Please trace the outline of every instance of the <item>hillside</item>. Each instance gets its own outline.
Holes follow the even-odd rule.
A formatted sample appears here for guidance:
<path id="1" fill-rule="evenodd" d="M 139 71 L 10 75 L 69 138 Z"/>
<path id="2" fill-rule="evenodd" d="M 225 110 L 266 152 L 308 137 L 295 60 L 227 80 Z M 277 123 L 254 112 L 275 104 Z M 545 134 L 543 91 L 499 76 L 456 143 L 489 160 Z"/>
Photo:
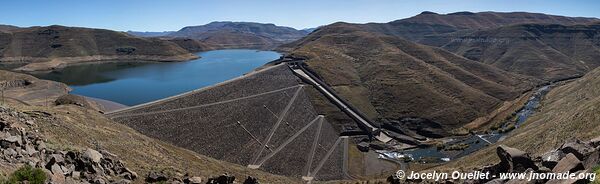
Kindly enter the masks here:
<path id="1" fill-rule="evenodd" d="M 567 140 L 578 139 L 584 141 L 600 136 L 600 102 L 600 67 L 588 73 L 583 77 L 565 85 L 557 87 L 549 92 L 543 101 L 539 110 L 525 122 L 523 126 L 517 129 L 509 135 L 506 139 L 495 144 L 511 146 L 533 154 L 532 156 L 537 156 L 558 147 Z M 489 146 L 488 148 L 481 150 L 442 167 L 445 168 L 469 168 L 481 166 L 498 161 L 494 154 L 496 146 Z"/>
<path id="2" fill-rule="evenodd" d="M 0 24 L 0 32 L 8 32 L 19 28 L 19 27 L 8 25 L 6 25 Z"/>
<path id="3" fill-rule="evenodd" d="M 266 47 L 271 48 L 282 43 L 285 43 L 299 39 L 308 34 L 307 32 L 287 27 L 279 26 L 272 24 L 267 24 L 247 22 L 213 22 L 208 24 L 199 26 L 191 26 L 185 27 L 178 31 L 167 35 L 167 36 L 174 37 L 193 38 L 208 43 L 227 48 Z"/>
<path id="4" fill-rule="evenodd" d="M 205 42 L 202 42 L 194 39 L 184 38 L 166 38 L 164 39 L 174 43 L 190 52 L 200 52 L 204 51 L 215 50 L 215 49 L 214 45 L 211 45 Z"/>
<path id="5" fill-rule="evenodd" d="M 12 119 L 20 119 L 24 123 L 27 119 L 27 124 L 36 128 L 35 133 L 41 135 L 48 149 L 71 151 L 89 148 L 106 151 L 102 152 L 105 156 L 112 155 L 123 161 L 126 167 L 137 173 L 138 179 L 132 183 L 144 183 L 144 179 L 150 172 L 162 172 L 169 178 L 182 178 L 185 173 L 194 176 L 201 176 L 205 182 L 208 177 L 217 176 L 224 173 L 228 173 L 236 177 L 238 181 L 243 181 L 248 176 L 256 177 L 262 183 L 300 183 L 299 179 L 285 177 L 247 168 L 242 166 L 219 160 L 214 159 L 174 145 L 148 137 L 125 125 L 113 121 L 94 109 L 75 104 L 68 104 L 56 105 L 52 102 L 46 103 L 33 103 L 48 100 L 53 101 L 58 97 L 47 95 L 30 96 L 30 98 L 22 98 L 20 93 L 14 93 L 10 90 L 28 91 L 24 94 L 44 93 L 50 93 L 54 91 L 35 86 L 45 86 L 45 80 L 40 80 L 28 75 L 12 73 L 0 70 L 0 81 L 7 90 L 4 94 L 6 98 L 0 106 L 0 115 L 3 119 L 3 123 L 15 123 Z M 14 170 L 20 166 L 4 156 L 0 159 L 0 174 Z M 29 80 L 31 84 L 21 86 L 16 81 Z M 67 85 L 58 83 L 64 87 Z"/>
<path id="6" fill-rule="evenodd" d="M 431 45 L 440 46 L 445 49 L 468 58 L 495 66 L 504 70 L 531 76 L 546 80 L 554 80 L 582 75 L 586 72 L 600 66 L 600 62 L 596 59 L 600 57 L 600 24 L 595 24 L 570 26 L 551 24 L 525 24 L 478 31 L 449 34 L 445 35 L 429 36 L 421 42 Z"/>
<path id="7" fill-rule="evenodd" d="M 414 41 L 419 41 L 427 35 L 435 35 L 454 32 L 462 30 L 474 30 L 494 28 L 511 25 L 528 23 L 549 24 L 560 24 L 565 25 L 584 24 L 591 23 L 600 20 L 596 18 L 568 17 L 536 13 L 520 12 L 481 12 L 477 13 L 467 12 L 460 12 L 445 14 L 439 14 L 431 12 L 424 12 L 420 14 L 409 18 L 397 20 L 387 23 L 373 23 L 360 25 L 368 30 L 389 35 L 397 36 Z"/>
<path id="8" fill-rule="evenodd" d="M 197 58 L 197 56 L 188 52 L 174 43 L 158 39 L 150 38 L 141 38 L 129 35 L 125 33 L 107 30 L 71 27 L 55 26 L 37 27 L 25 28 L 13 30 L 9 33 L 0 33 L 0 62 L 19 62 L 32 63 L 20 69 L 25 70 L 46 70 L 72 63 L 91 61 L 110 60 L 133 60 L 156 61 L 182 61 Z"/>
<path id="9" fill-rule="evenodd" d="M 421 45 L 396 37 L 374 33 L 354 24 L 336 23 L 319 29 L 304 39 L 285 45 L 281 49 L 289 51 L 293 56 L 308 58 L 307 64 L 342 96 L 367 114 L 370 118 L 396 122 L 408 117 L 417 117 L 429 119 L 442 126 L 431 125 L 443 133 L 459 127 L 494 110 L 504 101 L 516 98 L 524 91 L 531 88 L 533 81 L 526 77 L 511 74 L 488 65 L 467 59 L 437 48 Z"/>
<path id="10" fill-rule="evenodd" d="M 158 37 L 165 36 L 174 32 L 175 31 L 170 31 L 156 32 L 152 32 L 144 31 L 146 32 L 138 31 L 127 31 L 126 33 L 134 36 L 143 37 Z"/>

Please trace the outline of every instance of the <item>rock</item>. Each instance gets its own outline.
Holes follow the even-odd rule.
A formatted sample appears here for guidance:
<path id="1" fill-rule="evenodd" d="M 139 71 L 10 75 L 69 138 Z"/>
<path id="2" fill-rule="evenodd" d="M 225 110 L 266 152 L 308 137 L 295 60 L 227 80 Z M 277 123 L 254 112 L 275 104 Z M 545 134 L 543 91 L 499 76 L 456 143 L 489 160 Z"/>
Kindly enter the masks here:
<path id="1" fill-rule="evenodd" d="M 542 155 L 541 157 L 542 161 L 541 164 L 545 167 L 551 169 L 553 169 L 560 160 L 565 157 L 566 153 L 565 155 L 561 150 L 554 150 L 556 151 L 551 151 Z"/>
<path id="2" fill-rule="evenodd" d="M 555 173 L 563 173 L 568 172 L 572 173 L 585 169 L 583 165 L 579 159 L 573 154 L 569 152 L 564 158 L 559 161 L 552 171 Z"/>
<path id="3" fill-rule="evenodd" d="M 390 184 L 400 184 L 401 182 L 399 178 L 398 179 L 395 175 L 391 175 L 387 177 L 386 181 Z"/>
<path id="4" fill-rule="evenodd" d="M 361 151 L 364 152 L 368 152 L 369 150 L 369 143 L 365 142 L 359 142 L 361 143 L 357 144 L 357 148 Z"/>
<path id="5" fill-rule="evenodd" d="M 26 152 L 28 156 L 32 156 L 36 153 L 38 152 L 32 145 L 28 144 L 25 147 L 25 152 Z"/>
<path id="6" fill-rule="evenodd" d="M 215 178 L 209 178 L 207 184 L 232 184 L 234 182 L 235 178 L 234 176 L 229 175 L 226 173 L 222 175 Z"/>
<path id="7" fill-rule="evenodd" d="M 132 182 L 129 180 L 125 179 L 121 179 L 121 180 L 114 182 L 110 183 L 113 184 L 129 184 Z"/>
<path id="8" fill-rule="evenodd" d="M 52 173 L 48 172 L 49 176 L 50 174 L 50 179 L 52 183 L 58 184 L 62 184 L 66 182 L 65 177 L 62 173 Z"/>
<path id="9" fill-rule="evenodd" d="M 203 178 L 199 177 L 195 176 L 197 177 L 190 177 L 183 180 L 184 183 L 189 184 L 200 184 L 202 183 L 202 179 Z"/>
<path id="10" fill-rule="evenodd" d="M 243 183 L 244 184 L 259 184 L 258 180 L 256 179 L 258 178 L 254 178 L 250 176 L 249 175 Z"/>
<path id="11" fill-rule="evenodd" d="M 42 151 L 40 150 L 45 150 L 46 148 L 46 144 L 42 141 L 38 141 L 36 142 L 37 146 L 37 150 Z"/>
<path id="12" fill-rule="evenodd" d="M 71 176 L 72 178 L 77 180 L 81 178 L 81 173 L 78 171 L 73 171 L 71 174 Z"/>
<path id="13" fill-rule="evenodd" d="M 89 148 L 84 152 L 83 157 L 83 158 L 87 159 L 92 162 L 95 163 L 100 163 L 100 162 L 103 157 L 103 155 L 97 151 L 92 149 L 89 149 Z"/>
<path id="14" fill-rule="evenodd" d="M 502 179 L 498 178 L 496 179 L 494 179 L 485 183 L 486 184 L 503 184 L 506 182 Z"/>
<path id="15" fill-rule="evenodd" d="M 578 140 L 575 141 L 569 142 L 568 142 L 562 145 L 560 149 L 563 153 L 567 154 L 571 153 L 575 156 L 580 160 L 585 160 L 588 155 L 592 153 L 595 149 L 591 146 L 590 145 L 585 143 Z"/>
<path id="16" fill-rule="evenodd" d="M 160 172 L 150 172 L 146 178 L 145 181 L 151 183 L 156 182 L 167 181 L 168 179 L 166 175 L 164 173 Z"/>
<path id="17" fill-rule="evenodd" d="M 17 155 L 17 153 L 14 149 L 10 148 L 6 148 L 8 149 L 4 149 L 3 152 L 4 155 L 13 157 Z"/>
<path id="18" fill-rule="evenodd" d="M 1 140 L 4 142 L 6 142 L 10 144 L 16 144 L 16 146 L 20 146 L 22 142 L 21 141 L 21 136 L 9 136 Z M 4 145 L 3 143 L 2 145 Z"/>
<path id="19" fill-rule="evenodd" d="M 58 164 L 54 164 L 50 167 L 50 172 L 51 170 L 52 174 L 59 174 L 64 175 L 64 172 L 63 171 Z"/>
<path id="20" fill-rule="evenodd" d="M 523 172 L 529 168 L 533 168 L 531 169 L 536 170 L 539 168 L 535 164 L 531 158 L 527 153 L 517 149 L 509 147 L 502 145 L 497 148 L 497 154 L 501 161 L 498 165 L 498 172 Z"/>
<path id="21" fill-rule="evenodd" d="M 593 147 L 597 148 L 600 147 L 600 137 L 597 137 L 595 138 L 591 140 L 590 140 L 588 144 Z"/>

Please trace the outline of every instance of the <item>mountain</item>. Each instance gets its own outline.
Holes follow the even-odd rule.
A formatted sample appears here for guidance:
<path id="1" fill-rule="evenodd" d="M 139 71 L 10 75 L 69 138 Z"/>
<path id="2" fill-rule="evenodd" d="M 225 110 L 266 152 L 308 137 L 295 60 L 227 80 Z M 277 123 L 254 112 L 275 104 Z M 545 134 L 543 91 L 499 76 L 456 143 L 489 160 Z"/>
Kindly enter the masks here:
<path id="1" fill-rule="evenodd" d="M 204 42 L 199 41 L 194 39 L 184 38 L 166 38 L 166 40 L 170 41 L 191 52 L 200 52 L 204 51 L 215 50 L 214 46 Z"/>
<path id="2" fill-rule="evenodd" d="M 7 32 L 17 29 L 19 29 L 19 27 L 8 25 L 4 25 L 0 24 L 0 32 Z"/>
<path id="3" fill-rule="evenodd" d="M 308 33 L 288 27 L 278 26 L 272 24 L 267 24 L 247 22 L 212 22 L 208 24 L 199 26 L 191 26 L 185 27 L 178 31 L 167 35 L 173 37 L 193 38 L 204 42 L 216 45 L 220 45 L 227 48 L 232 47 L 262 46 L 271 47 L 299 39 L 306 35 Z"/>
<path id="4" fill-rule="evenodd" d="M 122 32 L 117 32 L 108 30 L 58 26 L 50 26 L 46 27 L 32 27 L 13 30 L 9 33 L 0 33 L 0 61 L 5 62 L 24 62 L 29 64 L 22 68 L 24 70 L 46 70 L 72 63 L 89 61 L 110 60 L 133 60 L 156 61 L 182 61 L 197 58 L 197 56 L 180 47 L 176 44 L 171 42 L 155 38 L 143 38 L 132 36 Z"/>
<path id="5" fill-rule="evenodd" d="M 595 22 L 600 20 L 596 18 L 570 17 L 542 14 L 538 13 L 518 12 L 481 12 L 477 13 L 467 12 L 460 12 L 445 14 L 439 14 L 432 12 L 424 12 L 420 14 L 409 18 L 394 21 L 387 23 L 377 23 L 363 24 L 362 26 L 374 32 L 379 32 L 384 34 L 397 36 L 414 41 L 420 41 L 425 35 L 434 35 L 455 32 L 461 30 L 471 30 L 495 28 L 509 25 L 530 23 L 543 24 L 557 24 L 566 25 L 585 24 Z"/>
<path id="6" fill-rule="evenodd" d="M 127 31 L 128 34 L 141 37 L 156 37 L 167 36 L 167 35 L 172 33 L 175 31 L 171 31 L 155 32 L 147 32 L 131 31 Z"/>
<path id="7" fill-rule="evenodd" d="M 307 63 L 309 67 L 342 96 L 368 115 L 371 119 L 379 119 L 383 121 L 398 121 L 413 117 L 425 118 L 441 125 L 441 130 L 449 130 L 460 127 L 465 124 L 496 109 L 502 102 L 516 98 L 524 91 L 530 89 L 536 81 L 520 75 L 515 75 L 488 65 L 462 57 L 438 48 L 417 44 L 398 37 L 373 32 L 362 25 L 343 23 L 337 23 L 320 28 L 301 40 L 283 46 L 279 49 L 290 52 L 290 56 L 308 58 Z"/>
<path id="8" fill-rule="evenodd" d="M 309 34 L 313 32 L 317 29 L 319 28 L 306 28 L 301 30 L 302 31 L 303 31 Z"/>
<path id="9" fill-rule="evenodd" d="M 553 24 L 524 24 L 477 31 L 457 33 L 445 35 L 428 36 L 421 42 L 431 45 L 440 46 L 445 49 L 468 58 L 492 65 L 507 71 L 523 74 L 546 80 L 554 80 L 582 75 L 588 71 L 600 66 L 600 62 L 595 58 L 600 58 L 600 23 L 584 25 L 573 25 L 569 26 Z"/>

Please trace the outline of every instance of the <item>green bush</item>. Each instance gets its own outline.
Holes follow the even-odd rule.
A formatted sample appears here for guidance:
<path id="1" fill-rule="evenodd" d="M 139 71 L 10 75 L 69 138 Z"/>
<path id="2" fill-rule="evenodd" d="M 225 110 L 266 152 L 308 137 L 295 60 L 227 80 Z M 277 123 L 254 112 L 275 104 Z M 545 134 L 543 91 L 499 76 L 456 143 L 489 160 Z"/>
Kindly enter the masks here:
<path id="1" fill-rule="evenodd" d="M 21 183 L 24 181 L 28 181 L 28 183 L 33 184 L 44 184 L 46 179 L 46 175 L 42 169 L 38 168 L 34 168 L 28 165 L 25 166 L 20 168 L 14 172 L 9 176 L 8 175 L 8 179 L 1 181 L 0 183 L 5 184 L 14 184 Z"/>
<path id="2" fill-rule="evenodd" d="M 595 171 L 593 172 L 596 173 L 596 179 L 591 183 L 594 184 L 600 184 L 600 165 L 598 165 L 591 170 Z"/>

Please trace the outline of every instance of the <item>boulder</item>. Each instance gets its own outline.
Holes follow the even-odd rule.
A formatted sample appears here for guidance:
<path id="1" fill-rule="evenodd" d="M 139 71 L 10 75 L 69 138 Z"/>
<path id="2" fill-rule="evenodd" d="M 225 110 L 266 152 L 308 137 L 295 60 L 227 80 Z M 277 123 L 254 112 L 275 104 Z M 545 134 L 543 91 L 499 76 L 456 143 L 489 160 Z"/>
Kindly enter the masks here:
<path id="1" fill-rule="evenodd" d="M 564 158 L 560 160 L 557 164 L 552 170 L 552 172 L 557 173 L 563 173 L 568 172 L 573 173 L 585 169 L 583 165 L 579 159 L 573 154 L 569 152 Z"/>
<path id="2" fill-rule="evenodd" d="M 522 151 L 517 149 L 502 145 L 497 148 L 497 154 L 501 161 L 498 165 L 498 172 L 523 172 L 529 168 L 531 168 L 536 171 L 538 168 L 533 161 L 528 153 Z"/>
<path id="3" fill-rule="evenodd" d="M 365 142 L 359 142 L 361 143 L 357 144 L 357 148 L 361 151 L 364 152 L 368 152 L 369 150 L 369 143 Z"/>
<path id="4" fill-rule="evenodd" d="M 145 180 L 145 181 L 150 183 L 166 181 L 168 180 L 167 175 L 161 172 L 150 172 L 147 176 Z"/>
<path id="5" fill-rule="evenodd" d="M 207 184 L 231 184 L 235 181 L 235 177 L 227 174 L 228 173 L 226 173 L 222 175 L 217 177 L 211 178 L 208 179 Z"/>
<path id="6" fill-rule="evenodd" d="M 84 152 L 83 157 L 84 158 L 94 163 L 100 163 L 101 159 L 103 158 L 102 154 L 95 150 L 89 148 Z"/>
<path id="7" fill-rule="evenodd" d="M 244 184 L 259 184 L 258 179 L 250 176 L 249 175 L 243 183 Z"/>
<path id="8" fill-rule="evenodd" d="M 562 145 L 560 149 L 563 153 L 567 154 L 571 153 L 575 156 L 580 160 L 585 160 L 588 155 L 592 153 L 595 149 L 589 144 L 583 142 L 578 140 L 574 141 L 568 142 Z"/>
<path id="9" fill-rule="evenodd" d="M 194 177 L 185 178 L 183 181 L 185 184 L 202 184 L 202 178 L 200 177 L 196 177 L 198 176 Z"/>
<path id="10" fill-rule="evenodd" d="M 546 153 L 541 156 L 541 164 L 545 167 L 551 169 L 553 169 L 560 160 L 565 157 L 566 153 L 565 155 L 561 150 L 555 150 Z"/>
<path id="11" fill-rule="evenodd" d="M 589 145 L 596 148 L 600 147 L 600 137 L 597 137 L 593 139 L 588 142 Z"/>

